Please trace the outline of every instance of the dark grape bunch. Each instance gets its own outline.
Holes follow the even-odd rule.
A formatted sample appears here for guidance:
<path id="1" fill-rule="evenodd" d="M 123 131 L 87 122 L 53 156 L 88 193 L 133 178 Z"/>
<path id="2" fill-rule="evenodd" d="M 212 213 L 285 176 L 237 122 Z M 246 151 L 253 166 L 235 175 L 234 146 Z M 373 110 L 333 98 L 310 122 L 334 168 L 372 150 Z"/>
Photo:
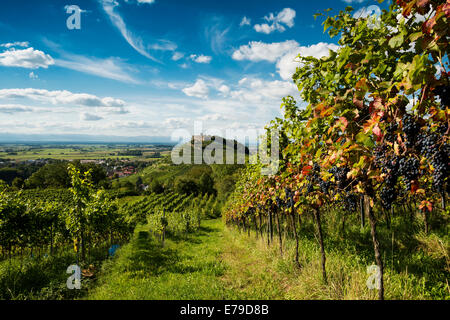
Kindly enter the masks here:
<path id="1" fill-rule="evenodd" d="M 319 185 L 322 180 L 320 177 L 320 165 L 314 162 L 312 170 L 312 174 L 307 177 L 308 183 L 306 187 L 306 195 L 307 195 L 314 192 L 314 185 Z"/>
<path id="2" fill-rule="evenodd" d="M 329 181 L 325 181 L 321 179 L 319 182 L 319 186 L 321 190 L 325 195 L 329 195 L 329 190 L 331 186 L 331 183 Z"/>
<path id="3" fill-rule="evenodd" d="M 277 196 L 276 199 L 276 205 L 278 208 L 282 208 L 284 206 L 284 202 Z"/>
<path id="4" fill-rule="evenodd" d="M 348 172 L 350 172 L 350 169 L 346 167 L 341 167 L 333 166 L 329 171 L 329 173 L 333 174 L 334 177 L 337 184 L 337 188 L 340 190 L 344 190 L 349 184 L 349 182 L 347 176 Z"/>
<path id="5" fill-rule="evenodd" d="M 382 168 L 382 172 L 386 174 L 384 181 L 385 184 L 383 188 L 380 193 L 380 197 L 382 202 L 382 206 L 386 209 L 389 210 L 396 199 L 398 195 L 397 193 L 396 186 L 400 170 L 400 162 L 404 159 L 400 159 L 396 156 L 391 159 L 386 161 L 386 166 Z"/>
<path id="6" fill-rule="evenodd" d="M 383 144 L 384 145 L 379 145 L 376 147 L 375 147 L 373 152 L 374 158 L 374 163 L 377 168 L 383 168 L 386 166 L 386 162 L 387 160 L 386 155 L 388 151 L 387 146 Z"/>
<path id="7" fill-rule="evenodd" d="M 401 158 L 399 162 L 399 173 L 403 176 L 405 184 L 406 189 L 407 191 L 411 190 L 411 182 L 418 179 L 420 172 L 420 163 L 418 159 L 413 157 L 411 158 Z"/>
<path id="8" fill-rule="evenodd" d="M 290 209 L 290 208 L 294 207 L 294 192 L 288 188 L 285 188 L 286 198 L 286 203 L 285 201 L 286 208 Z"/>
<path id="9" fill-rule="evenodd" d="M 420 125 L 415 121 L 411 115 L 407 114 L 405 114 L 402 119 L 403 129 L 403 131 L 405 135 L 405 144 L 407 148 L 411 148 L 415 145 L 420 129 Z"/>
<path id="10" fill-rule="evenodd" d="M 389 210 L 390 210 L 392 205 L 396 199 L 397 197 L 397 193 L 396 188 L 388 185 L 385 185 L 380 192 L 380 195 L 381 203 L 384 209 Z"/>
<path id="11" fill-rule="evenodd" d="M 349 212 L 353 212 L 357 210 L 358 197 L 357 196 L 355 193 L 347 192 L 346 193 L 345 191 L 342 205 L 344 210 Z"/>
<path id="12" fill-rule="evenodd" d="M 392 123 L 390 123 L 390 125 L 386 127 L 385 140 L 392 143 L 395 139 L 395 133 L 398 129 L 398 124 L 394 122 Z"/>
<path id="13" fill-rule="evenodd" d="M 447 143 L 439 145 L 438 140 L 439 140 L 437 135 L 433 133 L 427 134 L 423 133 L 420 137 L 418 141 L 418 148 L 422 154 L 429 160 L 434 169 L 432 177 L 433 177 L 433 187 L 437 192 L 442 193 L 445 191 L 445 184 L 448 177 L 450 168 L 449 164 L 450 152 L 450 147 Z"/>
<path id="14" fill-rule="evenodd" d="M 448 177 L 449 173 L 449 160 L 450 154 L 448 144 L 446 148 L 442 148 L 444 149 L 435 153 L 431 163 L 434 169 L 433 176 L 433 186 L 438 193 L 443 193 L 445 189 L 444 190 L 445 181 Z"/>

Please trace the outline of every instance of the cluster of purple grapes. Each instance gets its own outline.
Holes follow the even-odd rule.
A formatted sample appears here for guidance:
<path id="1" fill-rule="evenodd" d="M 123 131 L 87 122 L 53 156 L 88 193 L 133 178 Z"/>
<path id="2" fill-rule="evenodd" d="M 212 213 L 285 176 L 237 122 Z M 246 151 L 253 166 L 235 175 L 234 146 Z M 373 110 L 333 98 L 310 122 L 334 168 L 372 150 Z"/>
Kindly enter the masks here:
<path id="1" fill-rule="evenodd" d="M 402 119 L 404 137 L 405 139 L 405 144 L 407 148 L 412 148 L 415 146 L 417 139 L 418 134 L 420 131 L 420 126 L 414 119 L 411 115 L 407 114 L 405 114 Z"/>
<path id="2" fill-rule="evenodd" d="M 353 212 L 357 210 L 358 197 L 355 193 L 349 192 L 345 192 L 345 194 L 342 201 L 342 206 L 344 210 L 349 212 Z"/>
<path id="3" fill-rule="evenodd" d="M 413 157 L 409 158 L 401 158 L 399 161 L 399 172 L 403 177 L 405 185 L 406 191 L 412 190 L 411 189 L 411 184 L 413 180 L 417 180 L 419 176 L 420 172 L 420 163 L 418 159 Z"/>
<path id="4" fill-rule="evenodd" d="M 398 194 L 396 189 L 396 185 L 398 180 L 399 174 L 399 165 L 400 159 L 396 156 L 390 156 L 388 152 L 388 148 L 384 145 L 380 145 L 375 148 L 374 152 L 375 160 L 374 162 L 376 167 L 381 169 L 381 172 L 385 175 L 383 187 L 380 192 L 380 197 L 382 206 L 386 209 L 390 209 L 393 203 L 396 199 Z"/>
<path id="5" fill-rule="evenodd" d="M 350 171 L 350 169 L 349 168 L 345 166 L 341 167 L 333 166 L 328 172 L 332 174 L 333 174 L 338 190 L 342 191 L 346 189 L 349 186 L 350 182 L 347 177 L 347 175 Z"/>
<path id="6" fill-rule="evenodd" d="M 285 188 L 286 195 L 286 199 L 287 197 L 285 204 L 286 202 L 286 208 L 288 208 L 289 209 L 294 207 L 294 192 L 288 188 Z"/>
<path id="7" fill-rule="evenodd" d="M 427 158 L 430 162 L 434 169 L 433 174 L 433 186 L 437 192 L 441 193 L 445 192 L 445 187 L 446 181 L 449 175 L 450 163 L 449 165 L 450 153 L 450 146 L 448 143 L 444 143 L 440 144 L 438 141 L 439 139 L 438 135 L 433 133 L 425 134 L 425 133 L 420 135 L 417 145 L 419 152 Z"/>
<path id="8" fill-rule="evenodd" d="M 393 143 L 395 140 L 395 134 L 398 129 L 398 125 L 396 122 L 392 122 L 386 127 L 385 131 L 386 131 L 384 139 L 389 142 Z"/>

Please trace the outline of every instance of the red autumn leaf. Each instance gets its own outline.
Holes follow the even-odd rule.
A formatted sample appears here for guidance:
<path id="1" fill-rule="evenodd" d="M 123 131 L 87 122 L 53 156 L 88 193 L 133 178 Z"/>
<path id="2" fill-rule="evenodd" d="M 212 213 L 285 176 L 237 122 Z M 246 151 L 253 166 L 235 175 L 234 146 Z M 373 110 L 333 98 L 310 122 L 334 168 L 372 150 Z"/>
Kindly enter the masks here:
<path id="1" fill-rule="evenodd" d="M 422 30 L 424 33 L 431 34 L 431 32 L 433 28 L 436 24 L 436 16 L 434 16 L 434 17 L 430 19 L 423 23 Z"/>
<path id="2" fill-rule="evenodd" d="M 418 181 L 414 180 L 413 180 L 411 184 L 411 192 L 413 193 L 417 193 L 415 192 L 419 189 L 419 185 Z"/>
<path id="3" fill-rule="evenodd" d="M 377 137 L 377 141 L 380 141 L 382 139 L 383 135 L 381 131 L 381 130 L 377 124 L 373 129 L 372 131 L 375 135 Z"/>
<path id="4" fill-rule="evenodd" d="M 447 18 L 450 18 L 450 3 L 448 0 L 447 3 L 443 5 L 442 10 L 445 14 Z"/>
<path id="5" fill-rule="evenodd" d="M 340 117 L 339 120 L 341 124 L 342 122 L 343 126 L 343 130 L 344 132 L 347 127 L 348 125 L 348 120 L 344 117 Z"/>
<path id="6" fill-rule="evenodd" d="M 312 166 L 305 166 L 304 168 L 303 166 L 302 173 L 304 175 L 309 175 L 312 169 Z"/>

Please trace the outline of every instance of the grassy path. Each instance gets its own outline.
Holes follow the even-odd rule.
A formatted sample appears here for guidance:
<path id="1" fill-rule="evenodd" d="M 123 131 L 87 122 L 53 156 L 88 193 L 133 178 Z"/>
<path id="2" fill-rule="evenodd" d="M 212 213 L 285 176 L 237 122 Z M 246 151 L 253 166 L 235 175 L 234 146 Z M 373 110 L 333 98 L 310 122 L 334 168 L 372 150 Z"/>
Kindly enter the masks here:
<path id="1" fill-rule="evenodd" d="M 200 231 L 185 238 L 168 238 L 164 249 L 151 237 L 144 227 L 138 230 L 135 238 L 118 252 L 118 256 L 104 265 L 99 281 L 99 285 L 89 294 L 88 299 L 126 299 L 149 300 L 180 299 L 184 300 L 199 299 L 279 299 L 285 297 L 278 278 L 273 276 L 270 265 L 260 256 L 250 251 L 253 246 L 247 246 L 245 242 L 246 237 L 237 237 L 224 227 L 221 219 L 203 221 Z"/>
<path id="2" fill-rule="evenodd" d="M 360 260 L 360 256 L 351 249 L 331 251 L 327 255 L 328 284 L 322 283 L 318 245 L 314 239 L 301 239 L 300 260 L 303 269 L 296 268 L 292 260 L 294 244 L 291 240 L 286 243 L 284 258 L 280 258 L 277 243 L 268 248 L 265 242 L 238 232 L 225 227 L 220 219 L 202 222 L 200 231 L 182 238 L 169 237 L 164 248 L 150 236 L 145 226 L 136 231 L 136 235 L 130 243 L 119 250 L 115 258 L 105 263 L 96 286 L 88 295 L 87 299 L 114 299 L 161 300 L 170 299 L 190 300 L 279 299 L 376 299 L 376 291 L 366 289 L 367 274 L 366 269 L 368 263 Z M 417 283 L 418 279 L 407 273 L 396 273 L 386 272 L 387 299 L 423 299 L 429 298 Z"/>
<path id="3" fill-rule="evenodd" d="M 89 295 L 87 299 L 122 299 L 153 300 L 180 299 L 184 300 L 193 299 L 221 299 L 225 298 L 224 288 L 220 279 L 226 269 L 220 259 L 221 251 L 221 246 L 223 242 L 222 223 L 219 219 L 202 222 L 202 228 L 197 232 L 184 238 L 169 237 L 164 248 L 151 237 L 144 227 L 137 231 L 137 235 L 132 242 L 118 251 L 118 256 L 104 265 L 99 281 L 99 286 Z"/>

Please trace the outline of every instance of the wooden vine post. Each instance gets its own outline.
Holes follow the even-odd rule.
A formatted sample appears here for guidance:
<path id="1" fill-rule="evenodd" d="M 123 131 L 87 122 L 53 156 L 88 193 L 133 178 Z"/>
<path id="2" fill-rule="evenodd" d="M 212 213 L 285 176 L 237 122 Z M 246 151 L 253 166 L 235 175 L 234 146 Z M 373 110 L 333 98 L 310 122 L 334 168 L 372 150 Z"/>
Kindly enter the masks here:
<path id="1" fill-rule="evenodd" d="M 327 283 L 326 264 L 326 257 L 324 245 L 322 229 L 321 222 L 320 212 L 318 208 L 317 209 L 313 209 L 314 215 L 316 222 L 318 231 L 319 241 L 321 252 L 321 260 L 322 274 L 324 283 Z"/>
<path id="2" fill-rule="evenodd" d="M 295 213 L 295 209 L 293 205 L 291 208 L 291 215 L 290 213 L 293 230 L 294 235 L 296 243 L 295 256 L 295 260 L 294 260 L 298 268 L 299 267 L 300 269 L 299 256 L 299 239 L 296 228 Z"/>

